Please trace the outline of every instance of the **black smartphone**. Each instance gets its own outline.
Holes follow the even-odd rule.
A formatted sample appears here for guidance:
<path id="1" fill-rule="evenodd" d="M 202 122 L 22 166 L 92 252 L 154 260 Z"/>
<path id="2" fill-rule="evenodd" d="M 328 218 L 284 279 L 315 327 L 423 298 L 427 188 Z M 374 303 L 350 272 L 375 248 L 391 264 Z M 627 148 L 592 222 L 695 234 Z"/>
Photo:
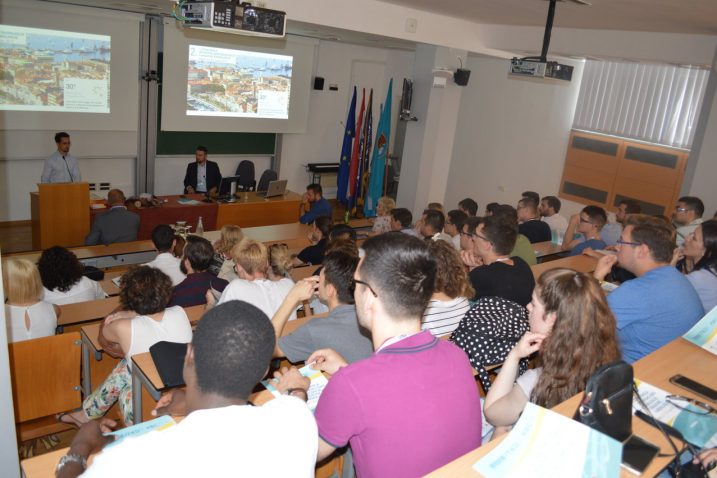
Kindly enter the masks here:
<path id="1" fill-rule="evenodd" d="M 622 466 L 632 473 L 640 476 L 659 452 L 659 448 L 655 445 L 637 436 L 633 435 L 623 444 L 622 459 Z"/>
<path id="2" fill-rule="evenodd" d="M 682 375 L 673 375 L 669 380 L 670 382 L 676 385 L 699 395 L 713 402 L 717 402 L 717 391 Z"/>

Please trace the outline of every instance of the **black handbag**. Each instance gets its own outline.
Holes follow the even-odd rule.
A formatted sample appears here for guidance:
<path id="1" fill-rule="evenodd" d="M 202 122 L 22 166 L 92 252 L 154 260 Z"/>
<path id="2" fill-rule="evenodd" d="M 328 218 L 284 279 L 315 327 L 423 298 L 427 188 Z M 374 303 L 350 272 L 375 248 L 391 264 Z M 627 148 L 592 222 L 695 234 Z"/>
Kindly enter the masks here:
<path id="1" fill-rule="evenodd" d="M 601 366 L 588 380 L 583 397 L 574 417 L 578 421 L 621 442 L 629 438 L 632 432 L 633 369 L 631 365 L 621 360 Z"/>

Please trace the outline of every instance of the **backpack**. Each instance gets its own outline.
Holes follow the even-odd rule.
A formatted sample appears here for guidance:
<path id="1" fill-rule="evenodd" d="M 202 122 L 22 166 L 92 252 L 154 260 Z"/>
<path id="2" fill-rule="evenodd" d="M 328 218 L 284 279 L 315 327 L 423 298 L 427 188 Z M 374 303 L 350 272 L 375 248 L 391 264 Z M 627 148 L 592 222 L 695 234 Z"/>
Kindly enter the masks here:
<path id="1" fill-rule="evenodd" d="M 529 329 L 527 313 L 526 309 L 517 303 L 498 297 L 483 297 L 477 301 L 465 315 L 453 333 L 450 340 L 458 346 L 467 354 L 471 364 L 478 373 L 478 377 L 486 393 L 490 389 L 491 381 L 485 366 L 502 363 L 520 338 Z M 519 370 L 519 375 L 527 370 L 528 361 L 526 357 L 520 361 Z"/>

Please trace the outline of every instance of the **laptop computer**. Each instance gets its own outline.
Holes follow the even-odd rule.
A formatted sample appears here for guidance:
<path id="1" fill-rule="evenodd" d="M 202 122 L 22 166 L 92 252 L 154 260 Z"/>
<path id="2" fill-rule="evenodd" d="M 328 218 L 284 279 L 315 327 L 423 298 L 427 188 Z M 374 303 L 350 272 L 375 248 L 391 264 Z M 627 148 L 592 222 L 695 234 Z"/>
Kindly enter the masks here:
<path id="1" fill-rule="evenodd" d="M 285 193 L 288 180 L 277 180 L 275 181 L 271 181 L 268 186 L 267 191 L 257 192 L 256 195 L 260 197 L 264 197 L 268 198 L 271 197 L 280 196 Z"/>

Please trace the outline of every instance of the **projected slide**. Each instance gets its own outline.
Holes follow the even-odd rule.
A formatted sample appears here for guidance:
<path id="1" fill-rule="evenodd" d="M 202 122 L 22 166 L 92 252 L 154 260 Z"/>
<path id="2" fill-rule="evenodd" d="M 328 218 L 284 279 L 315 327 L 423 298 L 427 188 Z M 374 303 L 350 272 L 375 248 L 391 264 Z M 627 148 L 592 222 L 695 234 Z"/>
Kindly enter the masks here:
<path id="1" fill-rule="evenodd" d="M 110 113 L 110 36 L 88 34 L 4 25 L 0 25 L 0 110 Z"/>
<path id="2" fill-rule="evenodd" d="M 195 45 L 189 45 L 189 55 L 186 115 L 266 118 L 273 119 L 288 119 L 293 57 L 289 56 L 236 50 Z"/>

